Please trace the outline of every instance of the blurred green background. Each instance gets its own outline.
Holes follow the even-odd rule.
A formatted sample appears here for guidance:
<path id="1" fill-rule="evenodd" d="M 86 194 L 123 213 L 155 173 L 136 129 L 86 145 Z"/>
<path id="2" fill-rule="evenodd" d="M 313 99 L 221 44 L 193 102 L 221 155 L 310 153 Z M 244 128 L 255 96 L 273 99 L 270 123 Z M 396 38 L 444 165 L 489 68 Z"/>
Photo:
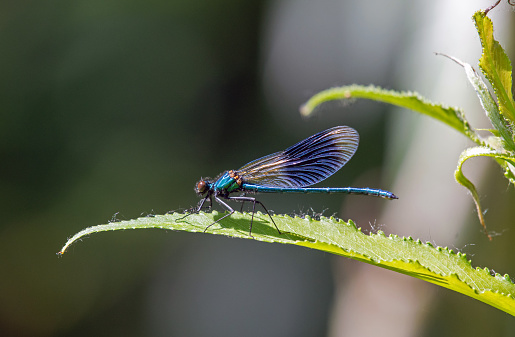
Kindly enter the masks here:
<path id="1" fill-rule="evenodd" d="M 358 5 L 343 1 L 169 1 L 50 1 L 4 1 L 0 3 L 0 103 L 1 206 L 3 219 L 0 223 L 0 336 L 278 336 L 367 335 L 340 332 L 336 295 L 360 264 L 305 249 L 204 235 L 148 230 L 96 234 L 76 244 L 61 259 L 55 255 L 69 236 L 88 226 L 190 208 L 199 201 L 192 188 L 199 177 L 214 176 L 226 169 L 235 169 L 256 158 L 283 149 L 312 134 L 335 125 L 351 125 L 359 131 L 362 139 L 356 156 L 343 170 L 323 183 L 327 186 L 357 185 L 392 189 L 395 173 L 409 140 L 395 138 L 415 136 L 397 119 L 391 119 L 386 106 L 362 101 L 343 109 L 337 105 L 325 108 L 316 118 L 302 121 L 297 107 L 317 91 L 337 85 L 356 83 L 425 91 L 402 82 L 410 65 L 425 74 L 426 62 L 402 54 L 425 21 L 416 21 L 410 13 L 426 14 L 457 13 L 448 8 L 418 8 L 406 1 L 380 2 Z M 472 254 L 475 263 L 515 276 L 515 268 L 508 258 L 512 253 L 513 192 L 495 169 L 491 180 L 483 180 L 485 207 L 493 207 L 486 217 L 502 235 L 491 245 L 480 232 L 471 200 L 464 189 L 454 185 L 466 203 L 467 226 L 442 236 Z M 515 326 L 508 315 L 457 294 L 427 285 L 453 305 L 427 302 L 415 311 L 418 335 L 460 335 L 464 325 L 484 324 L 486 330 L 514 336 Z M 383 223 L 384 232 L 419 237 L 444 245 L 436 229 L 425 227 L 421 235 L 409 228 L 422 215 L 406 216 L 407 227 L 398 231 L 378 219 L 385 202 L 358 198 L 356 202 L 340 196 L 263 196 L 260 200 L 277 213 L 321 213 L 354 219 L 366 229 Z M 489 1 L 474 1 L 463 16 L 475 49 L 479 47 L 470 18 L 474 10 L 488 6 Z M 449 307 L 482 320 L 447 319 Z M 466 90 L 473 92 L 460 68 L 455 66 L 452 73 Z M 425 117 L 391 113 L 411 123 L 427 123 Z M 406 192 L 395 206 L 400 214 L 409 207 L 401 201 L 415 197 Z M 475 65 L 479 53 L 455 55 Z M 428 48 L 455 42 L 442 35 Z M 419 179 L 436 180 L 429 172 L 417 170 Z M 457 154 L 453 154 L 447 178 L 451 182 Z M 426 54 L 437 67 L 446 62 Z M 439 214 L 429 203 L 428 212 Z M 503 16 L 514 16 L 505 7 Z M 425 82 L 433 82 L 430 71 Z M 404 324 L 401 317 L 391 322 Z M 374 286 L 382 287 L 380 277 Z"/>

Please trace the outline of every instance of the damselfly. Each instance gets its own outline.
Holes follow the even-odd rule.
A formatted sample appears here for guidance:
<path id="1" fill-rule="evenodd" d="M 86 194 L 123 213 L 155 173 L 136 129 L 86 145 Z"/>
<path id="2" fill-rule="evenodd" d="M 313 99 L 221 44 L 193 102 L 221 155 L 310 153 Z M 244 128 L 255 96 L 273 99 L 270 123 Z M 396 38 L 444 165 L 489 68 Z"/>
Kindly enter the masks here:
<path id="1" fill-rule="evenodd" d="M 200 211 L 208 199 L 211 204 L 213 199 L 230 212 L 208 226 L 204 231 L 235 212 L 223 199 L 240 202 L 251 202 L 253 206 L 249 234 L 252 238 L 252 226 L 256 205 L 261 205 L 271 219 L 279 234 L 282 234 L 264 204 L 253 197 L 245 196 L 245 193 L 334 193 L 370 195 L 390 199 L 398 199 L 393 193 L 381 189 L 346 187 L 306 187 L 322 181 L 331 176 L 348 162 L 356 151 L 359 141 L 358 132 L 349 126 L 339 126 L 325 130 L 299 142 L 283 151 L 274 153 L 251 162 L 236 170 L 228 170 L 215 179 L 203 178 L 196 184 L 195 191 L 202 199 L 199 203 L 196 212 Z M 239 196 L 230 196 L 235 193 L 243 193 Z"/>

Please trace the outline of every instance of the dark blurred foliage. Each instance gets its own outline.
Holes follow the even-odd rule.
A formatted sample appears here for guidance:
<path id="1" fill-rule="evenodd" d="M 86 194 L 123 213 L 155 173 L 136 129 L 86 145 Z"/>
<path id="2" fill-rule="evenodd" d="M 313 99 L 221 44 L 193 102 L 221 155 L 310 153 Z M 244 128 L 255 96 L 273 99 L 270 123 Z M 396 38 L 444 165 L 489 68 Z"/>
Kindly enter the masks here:
<path id="1" fill-rule="evenodd" d="M 112 233 L 91 237 L 73 247 L 65 257 L 58 258 L 55 254 L 69 236 L 87 226 L 192 207 L 198 201 L 192 187 L 199 177 L 218 173 L 293 142 L 298 139 L 281 140 L 265 108 L 260 90 L 258 62 L 259 30 L 264 3 L 260 1 L 5 1 L 0 4 L 0 100 L 2 104 L 0 134 L 1 204 L 3 220 L 0 224 L 1 271 L 0 276 L 0 336 L 110 336 L 114 335 L 135 336 L 150 334 L 149 293 L 161 269 L 174 271 L 175 264 L 188 259 L 183 251 L 198 241 L 198 236 L 156 230 Z M 329 304 L 330 283 L 326 256 L 309 254 L 327 266 L 321 272 L 322 302 L 304 307 L 321 315 L 309 332 L 317 335 L 324 332 Z M 217 256 L 212 252 L 204 257 L 207 263 Z M 251 144 L 257 149 L 248 151 L 241 144 Z M 182 324 L 196 325 L 196 317 Z M 222 297 L 231 298 L 229 286 Z M 154 335 L 164 333 L 155 327 Z M 224 285 L 239 281 L 225 280 Z M 273 284 L 280 289 L 286 284 Z"/>

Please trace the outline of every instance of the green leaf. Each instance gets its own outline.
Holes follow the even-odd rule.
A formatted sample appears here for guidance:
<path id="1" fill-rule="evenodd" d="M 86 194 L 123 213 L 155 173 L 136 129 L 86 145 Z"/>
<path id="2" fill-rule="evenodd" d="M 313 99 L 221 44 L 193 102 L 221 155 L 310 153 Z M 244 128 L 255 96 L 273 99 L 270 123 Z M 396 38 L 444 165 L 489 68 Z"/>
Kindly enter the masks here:
<path id="1" fill-rule="evenodd" d="M 504 161 L 505 162 L 500 163 L 504 170 L 504 174 L 511 184 L 515 185 L 515 165 L 512 163 Z"/>
<path id="2" fill-rule="evenodd" d="M 346 222 L 325 218 L 318 220 L 280 215 L 272 217 L 283 233 L 280 236 L 267 215 L 256 213 L 254 219 L 252 238 L 259 241 L 298 245 L 347 257 L 424 280 L 469 296 L 515 316 L 515 286 L 508 275 L 502 276 L 498 274 L 492 275 L 488 269 L 472 268 L 471 263 L 464 254 L 454 252 L 446 248 L 434 247 L 430 244 L 396 236 L 386 236 L 381 232 L 369 235 L 363 234 L 352 221 Z M 202 213 L 185 215 L 176 213 L 113 223 L 86 228 L 69 239 L 60 253 L 64 253 L 72 243 L 89 234 L 105 231 L 151 228 L 178 230 L 190 232 L 201 232 L 224 214 L 216 212 Z M 249 239 L 248 231 L 252 214 L 237 212 L 208 229 L 206 233 Z"/>
<path id="3" fill-rule="evenodd" d="M 463 175 L 462 168 L 465 161 L 471 158 L 480 156 L 493 157 L 506 169 L 508 174 L 511 165 L 512 169 L 515 162 L 515 158 L 507 154 L 497 152 L 497 151 L 487 147 L 473 147 L 465 150 L 461 153 L 455 173 L 455 177 L 456 181 L 468 189 L 472 195 L 480 221 L 486 232 L 486 227 L 477 191 L 473 183 Z M 490 240 L 491 236 L 487 234 Z M 512 179 L 511 183 L 515 183 Z"/>
<path id="4" fill-rule="evenodd" d="M 467 78 L 473 86 L 477 94 L 482 106 L 495 129 L 496 130 L 491 132 L 501 137 L 502 144 L 502 148 L 499 148 L 495 142 L 490 142 L 489 145 L 498 150 L 506 149 L 510 151 L 515 151 L 515 144 L 508 122 L 500 112 L 498 107 L 487 86 L 471 65 L 451 56 L 440 54 L 449 58 L 459 64 L 464 68 Z"/>
<path id="5" fill-rule="evenodd" d="M 363 98 L 387 103 L 416 111 L 434 118 L 441 121 L 467 136 L 477 143 L 479 143 L 479 139 L 466 120 L 462 111 L 458 108 L 448 107 L 441 104 L 433 103 L 423 98 L 419 94 L 412 92 L 399 92 L 390 90 L 386 90 L 375 86 L 369 86 L 351 85 L 349 86 L 338 87 L 325 90 L 315 95 L 306 102 L 300 109 L 302 115 L 307 116 L 311 115 L 318 106 L 323 103 L 334 100 L 346 100 L 358 98 Z"/>
<path id="6" fill-rule="evenodd" d="M 479 11 L 474 14 L 473 18 L 482 44 L 482 55 L 480 59 L 479 65 L 484 74 L 492 86 L 498 100 L 500 112 L 509 120 L 512 126 L 515 126 L 515 103 L 512 94 L 512 72 L 511 63 L 505 52 L 499 43 L 494 39 L 493 32 L 493 26 L 492 22 L 483 11 Z"/>

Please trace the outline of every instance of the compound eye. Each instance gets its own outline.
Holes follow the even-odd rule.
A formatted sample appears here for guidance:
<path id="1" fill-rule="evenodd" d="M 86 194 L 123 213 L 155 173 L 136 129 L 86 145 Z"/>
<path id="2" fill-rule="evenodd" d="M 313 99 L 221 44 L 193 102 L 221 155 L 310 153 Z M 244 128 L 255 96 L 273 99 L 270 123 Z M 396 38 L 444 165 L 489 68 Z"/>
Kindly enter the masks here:
<path id="1" fill-rule="evenodd" d="M 196 188 L 196 192 L 199 194 L 204 194 L 207 190 L 207 185 L 205 181 L 204 180 L 200 180 L 197 184 Z"/>

